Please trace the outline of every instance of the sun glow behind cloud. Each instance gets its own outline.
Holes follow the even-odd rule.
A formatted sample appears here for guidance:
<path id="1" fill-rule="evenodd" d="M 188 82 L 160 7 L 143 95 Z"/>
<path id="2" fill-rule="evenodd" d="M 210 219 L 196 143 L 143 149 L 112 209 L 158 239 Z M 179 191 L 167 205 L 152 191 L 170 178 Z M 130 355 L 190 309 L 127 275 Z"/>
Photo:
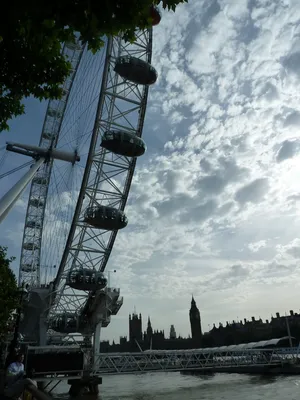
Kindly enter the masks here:
<path id="1" fill-rule="evenodd" d="M 299 239 L 300 161 L 299 155 L 300 95 L 300 5 L 298 1 L 221 1 L 195 0 L 178 8 L 175 14 L 164 14 L 161 23 L 154 31 L 153 63 L 159 74 L 159 81 L 150 91 L 144 134 L 148 147 L 148 155 L 138 160 L 127 209 L 129 226 L 119 234 L 107 269 L 118 269 L 111 277 L 112 283 L 120 286 L 126 301 L 119 314 L 103 333 L 103 337 L 114 338 L 127 333 L 128 314 L 134 307 L 146 317 L 150 313 L 155 327 L 168 331 L 170 324 L 174 324 L 177 332 L 185 335 L 189 334 L 188 310 L 190 298 L 193 292 L 201 311 L 205 331 L 208 324 L 254 315 L 264 317 L 293 308 L 297 310 L 300 245 Z M 16 211 L 12 214 L 16 225 L 22 223 L 21 214 Z M 13 245 L 19 250 L 19 236 Z M 14 235 L 15 229 L 10 226 L 8 230 Z"/>

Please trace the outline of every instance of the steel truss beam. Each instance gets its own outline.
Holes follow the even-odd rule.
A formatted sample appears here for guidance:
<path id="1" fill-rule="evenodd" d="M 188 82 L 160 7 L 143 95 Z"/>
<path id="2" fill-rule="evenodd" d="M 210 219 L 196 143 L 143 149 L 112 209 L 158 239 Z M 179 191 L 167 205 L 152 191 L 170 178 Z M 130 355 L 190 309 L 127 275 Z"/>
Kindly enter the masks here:
<path id="1" fill-rule="evenodd" d="M 105 131 L 119 129 L 131 132 L 140 137 L 142 133 L 148 93 L 148 87 L 138 85 L 125 81 L 114 72 L 116 58 L 122 55 L 132 55 L 151 63 L 152 45 L 152 29 L 139 32 L 135 43 L 131 44 L 125 43 L 118 37 L 108 39 L 106 62 L 104 68 L 102 85 L 92 139 L 86 167 L 72 225 L 55 283 L 55 288 L 58 293 L 49 316 L 64 312 L 73 313 L 78 312 L 78 303 L 85 304 L 80 296 L 77 303 L 70 301 L 69 293 L 81 293 L 66 286 L 66 277 L 69 271 L 76 266 L 104 271 L 118 231 L 109 232 L 93 228 L 84 222 L 84 215 L 87 207 L 101 205 L 105 205 L 124 210 L 128 195 L 137 159 L 122 156 L 109 152 L 100 146 L 101 138 Z"/>
<path id="2" fill-rule="evenodd" d="M 19 285 L 23 282 L 32 286 L 40 286 L 41 252 L 42 236 L 47 196 L 53 162 L 51 161 L 46 164 L 43 164 L 40 168 L 32 182 L 29 197 L 25 221 L 21 251 L 19 275 Z M 52 145 L 54 149 L 57 144 L 66 107 L 70 92 L 83 51 L 83 47 L 79 44 L 67 44 L 63 47 L 63 52 L 67 57 L 72 66 L 71 73 L 64 83 L 63 88 L 63 97 L 59 100 L 51 100 L 48 105 L 40 140 L 39 147 L 48 148 Z M 32 245 L 30 248 L 27 246 L 30 242 Z"/>
<path id="3" fill-rule="evenodd" d="M 279 365 L 284 362 L 296 362 L 298 359 L 298 348 L 281 349 L 245 349 L 238 351 L 225 351 L 217 350 L 211 351 L 208 349 L 197 350 L 155 351 L 135 353 L 102 353 L 97 360 L 97 371 L 93 371 L 98 374 L 116 374 L 145 373 L 151 371 L 172 371 L 193 370 L 197 369 L 202 370 L 208 370 L 216 368 L 263 366 L 278 364 Z"/>

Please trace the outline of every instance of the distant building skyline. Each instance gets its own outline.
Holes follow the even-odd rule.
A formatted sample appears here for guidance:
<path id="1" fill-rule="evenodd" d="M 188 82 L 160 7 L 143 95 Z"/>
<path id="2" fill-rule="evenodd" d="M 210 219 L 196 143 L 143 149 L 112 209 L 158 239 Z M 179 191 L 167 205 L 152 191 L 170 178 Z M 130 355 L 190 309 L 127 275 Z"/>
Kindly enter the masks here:
<path id="1" fill-rule="evenodd" d="M 202 333 L 200 310 L 197 308 L 196 301 L 192 295 L 191 305 L 189 313 L 191 332 L 191 336 L 195 344 L 201 343 Z M 139 341 L 143 339 L 143 320 L 141 312 L 138 314 L 135 307 L 133 312 L 129 316 L 129 341 L 134 342 L 135 340 Z M 161 332 L 164 336 L 164 330 L 159 330 L 153 331 L 151 320 L 150 316 L 148 316 L 147 327 L 144 333 L 149 339 L 154 333 Z M 176 329 L 174 324 L 170 324 L 169 339 L 173 340 L 177 338 Z M 178 337 L 181 337 L 180 333 Z M 190 337 L 190 335 L 187 336 Z"/>
<path id="2" fill-rule="evenodd" d="M 204 348 L 225 346 L 256 342 L 273 339 L 280 338 L 294 337 L 295 344 L 300 341 L 300 314 L 290 310 L 289 315 L 280 316 L 280 312 L 276 312 L 276 317 L 272 317 L 264 321 L 260 318 L 256 319 L 252 315 L 251 319 L 244 318 L 243 320 L 228 322 L 225 324 L 219 323 L 218 328 L 214 323 L 212 329 L 208 332 L 202 332 L 201 323 L 201 315 L 193 295 L 189 311 L 191 335 L 185 337 L 177 336 L 176 332 L 175 325 L 171 324 L 168 337 L 165 335 L 165 331 L 153 329 L 150 316 L 148 316 L 146 331 L 143 331 L 142 318 L 142 314 L 133 313 L 129 315 L 129 341 L 126 336 L 120 338 L 119 345 L 113 341 L 111 345 L 108 341 L 101 341 L 101 347 L 103 352 L 143 351 L 149 349 L 163 349 L 167 350 L 178 349 L 187 349 Z"/>
<path id="3" fill-rule="evenodd" d="M 174 340 L 178 338 L 183 339 L 187 339 L 192 338 L 195 347 L 201 347 L 203 335 L 213 334 L 226 328 L 233 328 L 237 329 L 248 326 L 248 327 L 253 326 L 262 333 L 270 334 L 271 330 L 270 326 L 276 324 L 276 326 L 286 327 L 286 318 L 299 321 L 299 327 L 300 325 L 300 314 L 290 310 L 288 314 L 282 315 L 277 311 L 274 318 L 271 314 L 271 318 L 263 320 L 262 318 L 253 316 L 249 319 L 245 318 L 237 320 L 237 319 L 223 323 L 221 322 L 212 324 L 212 328 L 207 331 L 203 332 L 201 322 L 201 314 L 193 295 L 192 298 L 189 312 L 190 328 L 190 332 L 187 336 L 183 336 L 179 333 L 177 336 L 175 323 L 170 325 L 168 338 L 165 335 L 165 330 L 153 329 L 151 317 L 148 315 L 147 323 L 147 327 L 145 331 L 143 331 L 143 319 L 141 313 L 137 313 L 135 308 L 134 312 L 129 315 L 129 341 L 142 340 L 146 337 L 150 338 L 153 335 L 159 335 L 165 339 L 171 339 Z M 126 336 L 120 336 L 120 340 L 128 337 Z M 280 323 L 275 321 L 281 321 Z"/>

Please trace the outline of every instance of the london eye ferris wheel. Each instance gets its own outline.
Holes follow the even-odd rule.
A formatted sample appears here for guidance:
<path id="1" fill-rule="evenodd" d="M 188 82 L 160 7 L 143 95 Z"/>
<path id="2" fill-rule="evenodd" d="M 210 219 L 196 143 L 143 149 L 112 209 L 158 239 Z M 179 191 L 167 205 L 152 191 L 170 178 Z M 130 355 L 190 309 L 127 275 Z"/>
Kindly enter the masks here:
<path id="1" fill-rule="evenodd" d="M 135 43 L 124 42 L 121 37 L 108 37 L 105 42 L 105 48 L 94 55 L 80 42 L 64 44 L 62 51 L 72 64 L 71 74 L 63 83 L 63 97 L 59 100 L 51 100 L 48 105 L 38 146 L 8 143 L 7 150 L 33 157 L 34 161 L 18 188 L 4 196 L 0 203 L 0 221 L 5 217 L 23 191 L 27 183 L 31 182 L 24 227 L 20 258 L 19 283 L 28 285 L 33 295 L 29 305 L 30 317 L 24 327 L 24 332 L 29 338 L 34 336 L 41 343 L 47 340 L 45 334 L 35 335 L 36 327 L 43 319 L 46 331 L 63 335 L 78 334 L 88 337 L 109 324 L 111 315 L 116 315 L 123 303 L 119 289 L 110 288 L 104 273 L 119 229 L 127 228 L 128 220 L 124 211 L 128 197 L 137 157 L 142 156 L 147 148 L 142 136 L 149 86 L 157 81 L 157 73 L 151 64 L 152 48 L 152 28 L 137 32 Z M 154 6 L 151 10 L 153 26 L 159 24 L 161 16 Z"/>

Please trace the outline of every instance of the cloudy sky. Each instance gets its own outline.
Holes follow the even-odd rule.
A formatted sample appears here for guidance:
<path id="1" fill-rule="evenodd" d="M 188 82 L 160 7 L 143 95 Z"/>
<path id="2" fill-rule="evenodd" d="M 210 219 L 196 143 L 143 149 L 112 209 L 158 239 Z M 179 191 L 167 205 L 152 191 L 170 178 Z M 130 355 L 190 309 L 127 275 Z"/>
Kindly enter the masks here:
<path id="1" fill-rule="evenodd" d="M 168 330 L 173 323 L 177 332 L 185 336 L 190 333 L 188 314 L 192 292 L 201 311 L 203 330 L 207 331 L 212 324 L 255 316 L 265 318 L 278 311 L 283 314 L 291 308 L 299 312 L 300 204 L 300 36 L 300 5 L 298 0 L 196 0 L 178 7 L 176 13 L 165 13 L 161 22 L 154 30 L 153 63 L 160 77 L 150 91 L 144 134 L 148 147 L 147 155 L 138 161 L 127 207 L 129 226 L 119 233 L 107 268 L 118 270 L 111 275 L 111 283 L 120 287 L 124 298 L 124 305 L 109 327 L 103 331 L 103 338 L 117 339 L 128 332 L 128 315 L 134 308 L 144 316 L 144 329 L 149 314 L 154 328 Z M 46 105 L 30 99 L 27 103 L 27 114 L 12 123 L 10 133 L 2 135 L 0 146 L 8 139 L 38 143 Z M 8 246 L 11 254 L 19 254 L 24 207 L 18 206 L 1 227 L 0 242 Z"/>

